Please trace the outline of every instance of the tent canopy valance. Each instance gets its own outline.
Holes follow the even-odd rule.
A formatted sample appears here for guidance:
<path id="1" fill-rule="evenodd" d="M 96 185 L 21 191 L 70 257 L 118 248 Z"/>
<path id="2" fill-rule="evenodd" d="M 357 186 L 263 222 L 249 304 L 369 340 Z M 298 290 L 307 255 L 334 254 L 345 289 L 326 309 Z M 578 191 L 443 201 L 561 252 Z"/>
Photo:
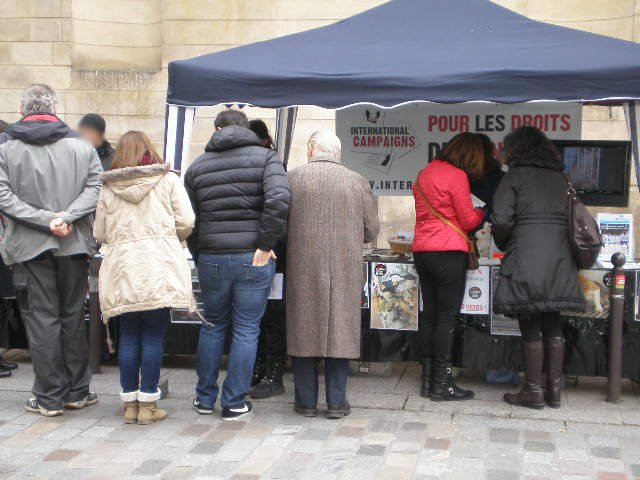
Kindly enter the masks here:
<path id="1" fill-rule="evenodd" d="M 314 105 L 327 108 L 339 108 L 362 102 L 388 107 L 411 101 L 450 103 L 480 101 L 515 103 L 546 100 L 554 101 L 608 102 L 628 105 L 630 129 L 637 154 L 637 131 L 634 127 L 636 100 L 640 100 L 640 44 L 552 25 L 530 19 L 486 0 L 392 0 L 377 7 L 331 25 L 275 39 L 170 63 L 169 72 L 166 156 L 178 168 L 187 150 L 194 107 L 233 103 L 280 109 L 300 105 Z M 278 116 L 278 136 L 290 145 L 293 123 L 284 121 L 282 109 Z M 287 117 L 294 122 L 296 110 L 289 110 Z"/>

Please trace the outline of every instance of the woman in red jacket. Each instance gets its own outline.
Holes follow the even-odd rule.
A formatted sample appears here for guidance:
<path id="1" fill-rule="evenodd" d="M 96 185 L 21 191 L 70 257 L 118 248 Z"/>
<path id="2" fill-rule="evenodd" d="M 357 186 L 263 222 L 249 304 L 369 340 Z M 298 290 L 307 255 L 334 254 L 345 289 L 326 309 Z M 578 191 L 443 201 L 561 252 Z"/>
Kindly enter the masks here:
<path id="1" fill-rule="evenodd" d="M 436 401 L 449 400 L 465 400 L 473 398 L 473 391 L 458 388 L 453 381 L 451 374 L 451 353 L 456 320 L 462 304 L 466 279 L 468 245 L 465 235 L 480 225 L 484 217 L 484 210 L 472 206 L 469 178 L 474 180 L 482 174 L 484 159 L 483 146 L 479 137 L 471 133 L 463 133 L 456 136 L 447 144 L 442 153 L 420 172 L 414 186 L 416 214 L 416 223 L 413 247 L 415 264 L 420 278 L 424 307 L 424 313 L 420 323 L 419 336 L 423 373 L 421 395 Z"/>

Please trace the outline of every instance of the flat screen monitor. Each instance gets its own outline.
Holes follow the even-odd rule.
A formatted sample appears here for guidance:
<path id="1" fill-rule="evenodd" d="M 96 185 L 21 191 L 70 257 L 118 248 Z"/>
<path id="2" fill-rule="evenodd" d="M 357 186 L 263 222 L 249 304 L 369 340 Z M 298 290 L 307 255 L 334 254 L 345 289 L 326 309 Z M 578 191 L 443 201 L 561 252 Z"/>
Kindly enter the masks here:
<path id="1" fill-rule="evenodd" d="M 624 207 L 628 207 L 631 164 L 631 142 L 621 141 L 553 141 L 558 149 L 564 162 L 565 172 L 576 189 L 582 201 L 587 205 Z"/>

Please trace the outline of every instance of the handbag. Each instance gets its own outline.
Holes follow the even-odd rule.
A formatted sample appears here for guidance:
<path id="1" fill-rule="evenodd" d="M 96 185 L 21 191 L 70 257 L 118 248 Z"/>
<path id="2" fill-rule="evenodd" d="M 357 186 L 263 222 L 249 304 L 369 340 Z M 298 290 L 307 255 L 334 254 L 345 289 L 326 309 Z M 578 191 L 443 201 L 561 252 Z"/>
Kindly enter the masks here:
<path id="1" fill-rule="evenodd" d="M 416 188 L 422 198 L 428 206 L 435 217 L 439 219 L 444 224 L 449 226 L 455 230 L 467 243 L 469 251 L 467 255 L 468 259 L 467 268 L 469 270 L 477 270 L 479 267 L 479 253 L 476 239 L 472 237 L 448 219 L 432 206 L 431 202 L 428 199 L 421 186 L 418 178 L 416 182 Z"/>
<path id="2" fill-rule="evenodd" d="M 596 262 L 601 249 L 603 245 L 602 239 L 598 225 L 596 221 L 579 198 L 573 185 L 568 181 L 568 187 L 567 192 L 569 204 L 568 212 L 569 240 L 574 259 L 579 269 L 586 269 L 592 267 Z"/>

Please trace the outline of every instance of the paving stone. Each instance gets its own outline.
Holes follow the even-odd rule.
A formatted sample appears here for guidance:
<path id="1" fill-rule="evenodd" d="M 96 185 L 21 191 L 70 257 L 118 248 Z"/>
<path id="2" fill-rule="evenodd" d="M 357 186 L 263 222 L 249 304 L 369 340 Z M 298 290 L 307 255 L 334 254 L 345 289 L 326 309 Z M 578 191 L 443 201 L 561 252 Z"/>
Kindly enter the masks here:
<path id="1" fill-rule="evenodd" d="M 599 472 L 603 471 L 608 472 L 625 472 L 625 467 L 624 463 L 620 460 L 616 459 L 602 458 L 595 457 L 592 459 L 592 463 L 595 470 Z"/>
<path id="2" fill-rule="evenodd" d="M 628 478 L 624 473 L 612 472 L 598 472 L 597 480 L 628 480 Z"/>
<path id="3" fill-rule="evenodd" d="M 78 450 L 59 449 L 52 452 L 45 457 L 45 461 L 68 461 L 77 456 L 82 452 Z"/>
<path id="4" fill-rule="evenodd" d="M 347 426 L 338 428 L 335 434 L 336 436 L 340 436 L 358 438 L 363 436 L 366 432 L 365 428 L 359 427 L 352 427 Z"/>
<path id="5" fill-rule="evenodd" d="M 523 448 L 528 451 L 535 452 L 551 452 L 555 451 L 555 446 L 552 442 L 530 441 L 525 441 Z"/>
<path id="6" fill-rule="evenodd" d="M 616 447 L 606 446 L 599 446 L 591 448 L 591 454 L 595 457 L 608 458 L 612 458 L 619 459 L 621 454 L 620 449 Z"/>
<path id="7" fill-rule="evenodd" d="M 427 428 L 427 424 L 426 423 L 418 422 L 406 422 L 402 424 L 401 424 L 400 428 L 403 430 L 408 431 L 412 431 L 425 432 Z"/>
<path id="8" fill-rule="evenodd" d="M 133 475 L 150 476 L 155 476 L 161 473 L 171 462 L 167 460 L 148 460 L 143 462 L 140 466 L 133 471 Z"/>
<path id="9" fill-rule="evenodd" d="M 382 445 L 361 445 L 359 451 L 358 449 L 357 455 L 376 456 L 383 456 L 385 452 L 386 448 Z"/>
<path id="10" fill-rule="evenodd" d="M 581 462 L 566 460 L 562 460 L 564 461 L 559 462 L 559 468 L 561 473 L 569 475 L 587 475 L 591 473 L 592 469 L 590 462 Z"/>
<path id="11" fill-rule="evenodd" d="M 191 449 L 189 453 L 193 454 L 204 455 L 210 455 L 215 453 L 221 448 L 223 444 L 216 442 L 199 442 Z"/>
<path id="12" fill-rule="evenodd" d="M 545 431 L 525 430 L 524 435 L 525 440 L 534 441 L 540 442 L 551 441 L 553 437 L 550 432 Z"/>
<path id="13" fill-rule="evenodd" d="M 486 480 L 519 480 L 520 476 L 518 472 L 514 471 L 502 470 L 489 469 L 486 473 Z"/>
<path id="14" fill-rule="evenodd" d="M 305 430 L 300 433 L 300 435 L 296 438 L 306 440 L 325 440 L 331 435 L 331 431 L 322 429 L 308 429 L 310 430 Z"/>
<path id="15" fill-rule="evenodd" d="M 425 444 L 425 448 L 432 449 L 449 450 L 451 443 L 451 439 L 432 438 L 428 438 Z"/>
<path id="16" fill-rule="evenodd" d="M 490 442 L 502 443 L 511 444 L 517 444 L 519 440 L 520 431 L 514 429 L 496 428 L 492 428 L 489 433 L 489 438 Z"/>
<path id="17" fill-rule="evenodd" d="M 192 424 L 180 432 L 180 435 L 189 436 L 200 437 L 207 433 L 212 429 L 211 425 L 199 424 Z"/>

